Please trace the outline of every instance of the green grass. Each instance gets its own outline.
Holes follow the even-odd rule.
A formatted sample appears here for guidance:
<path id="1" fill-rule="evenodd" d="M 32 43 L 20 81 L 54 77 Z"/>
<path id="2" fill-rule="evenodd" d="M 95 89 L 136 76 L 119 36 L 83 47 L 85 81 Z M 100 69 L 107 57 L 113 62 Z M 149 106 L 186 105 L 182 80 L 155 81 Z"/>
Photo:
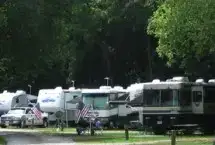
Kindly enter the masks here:
<path id="1" fill-rule="evenodd" d="M 118 134 L 117 135 L 113 134 L 115 135 L 107 134 L 102 134 L 104 135 L 88 136 L 90 135 L 86 136 L 88 135 L 82 136 L 74 136 L 72 137 L 75 142 L 80 142 L 84 143 L 82 142 L 93 143 L 112 143 L 129 142 L 140 142 L 160 140 L 166 140 L 169 138 L 165 137 L 159 137 L 161 136 L 155 137 L 140 137 L 130 136 L 129 140 L 127 141 L 126 142 L 125 136 L 121 134 L 122 135 Z"/>
<path id="2" fill-rule="evenodd" d="M 213 145 L 213 142 L 211 141 L 179 141 L 175 144 L 178 145 Z M 155 145 L 171 145 L 170 141 L 169 143 L 162 143 L 152 144 Z"/>
<path id="3" fill-rule="evenodd" d="M 78 136 L 76 133 L 76 132 L 75 128 L 65 128 L 63 132 L 59 131 L 58 133 L 56 130 L 56 128 L 35 128 L 35 130 L 37 130 L 41 131 L 41 133 L 52 135 L 68 135 L 72 137 L 75 142 L 80 143 L 89 143 L 93 144 L 104 143 L 116 143 L 131 142 L 129 143 L 136 142 L 148 142 L 148 144 L 146 145 L 150 145 L 150 142 L 156 141 L 159 142 L 159 141 L 163 141 L 164 142 L 156 143 L 152 143 L 155 145 L 171 145 L 169 136 L 154 136 L 156 135 L 146 136 L 142 135 L 138 132 L 133 131 L 129 131 L 129 139 L 127 142 L 125 139 L 125 134 L 123 130 L 119 131 L 120 130 L 114 131 L 103 131 L 103 135 L 94 135 L 96 136 L 84 135 Z M 213 145 L 213 142 L 212 144 L 214 137 L 212 136 L 178 136 L 177 139 L 177 144 L 175 145 Z"/>
<path id="4" fill-rule="evenodd" d="M 6 143 L 6 141 L 4 137 L 0 136 L 0 145 L 5 145 Z"/>

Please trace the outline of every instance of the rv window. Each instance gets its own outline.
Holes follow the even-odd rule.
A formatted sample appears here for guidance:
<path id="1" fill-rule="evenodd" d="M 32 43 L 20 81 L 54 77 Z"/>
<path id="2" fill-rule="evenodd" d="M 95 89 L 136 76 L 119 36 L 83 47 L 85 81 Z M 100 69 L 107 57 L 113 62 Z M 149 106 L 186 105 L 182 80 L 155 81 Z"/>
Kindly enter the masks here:
<path id="1" fill-rule="evenodd" d="M 215 88 L 213 87 L 208 87 L 206 88 L 205 89 L 205 95 L 204 102 L 207 103 L 215 103 L 215 99 L 214 95 L 215 93 Z"/>
<path id="2" fill-rule="evenodd" d="M 160 91 L 158 90 L 144 90 L 143 95 L 144 93 L 144 102 L 145 106 L 160 106 Z"/>
<path id="3" fill-rule="evenodd" d="M 182 89 L 184 90 L 180 90 L 180 97 L 179 99 L 180 101 L 179 100 L 180 106 L 190 106 L 191 104 L 191 91 L 188 89 Z"/>
<path id="4" fill-rule="evenodd" d="M 173 106 L 173 90 L 161 90 L 161 105 L 164 106 Z"/>
<path id="5" fill-rule="evenodd" d="M 200 91 L 193 91 L 193 102 L 202 102 L 202 92 Z"/>
<path id="6" fill-rule="evenodd" d="M 74 99 L 78 97 L 76 94 L 75 96 L 73 96 Z"/>
<path id="7" fill-rule="evenodd" d="M 105 94 L 101 93 L 103 94 L 95 93 L 85 93 L 87 94 L 83 94 L 84 103 L 86 104 L 93 105 L 93 108 L 97 110 L 101 110 L 106 109 L 107 105 L 107 101 L 108 101 L 109 94 Z"/>
<path id="8" fill-rule="evenodd" d="M 115 93 L 111 94 L 110 93 L 109 100 L 112 101 L 117 99 L 117 94 L 113 94 Z"/>

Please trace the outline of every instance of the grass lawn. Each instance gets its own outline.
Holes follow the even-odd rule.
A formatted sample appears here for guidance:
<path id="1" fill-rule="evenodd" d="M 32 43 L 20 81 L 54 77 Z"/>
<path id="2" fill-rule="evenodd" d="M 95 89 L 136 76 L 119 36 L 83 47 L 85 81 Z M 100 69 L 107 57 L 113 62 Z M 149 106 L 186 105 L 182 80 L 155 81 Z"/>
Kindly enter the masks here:
<path id="1" fill-rule="evenodd" d="M 5 138 L 1 136 L 0 137 L 0 145 L 5 145 L 6 143 Z"/>
<path id="2" fill-rule="evenodd" d="M 104 135 L 88 136 L 90 135 L 86 136 L 88 135 L 82 136 L 74 136 L 72 137 L 75 142 L 79 142 L 84 143 L 84 142 L 89 143 L 115 143 L 132 142 L 143 142 L 163 140 L 168 140 L 168 138 L 166 137 L 161 136 L 147 137 L 139 137 L 131 136 L 130 134 L 130 137 L 128 141 L 127 142 L 124 136 L 125 135 L 116 134 L 118 135 L 114 134 L 115 135 L 107 134 L 102 134 Z"/>
<path id="3" fill-rule="evenodd" d="M 200 141 L 191 141 L 193 142 L 189 141 L 179 141 L 175 144 L 178 145 L 213 145 L 213 142 L 211 141 L 204 141 L 206 142 Z M 170 141 L 169 143 L 158 143 L 152 145 L 171 145 Z"/>
<path id="4" fill-rule="evenodd" d="M 125 134 L 123 130 L 119 131 L 120 130 L 112 131 L 103 131 L 103 135 L 94 135 L 96 136 L 85 135 L 77 136 L 75 128 L 65 128 L 63 132 L 59 131 L 58 133 L 55 128 L 35 128 L 35 130 L 41 131 L 41 133 L 52 135 L 62 135 L 71 136 L 74 141 L 78 143 L 88 143 L 92 144 L 107 143 L 122 143 L 126 142 L 133 143 L 131 142 L 147 143 L 147 145 L 152 145 L 150 144 L 159 145 L 171 145 L 170 138 L 169 136 L 164 136 L 146 135 L 142 135 L 138 132 L 133 131 L 129 131 L 129 139 L 127 142 L 125 139 Z M 177 139 L 177 144 L 175 145 L 213 145 L 214 136 L 178 136 Z"/>

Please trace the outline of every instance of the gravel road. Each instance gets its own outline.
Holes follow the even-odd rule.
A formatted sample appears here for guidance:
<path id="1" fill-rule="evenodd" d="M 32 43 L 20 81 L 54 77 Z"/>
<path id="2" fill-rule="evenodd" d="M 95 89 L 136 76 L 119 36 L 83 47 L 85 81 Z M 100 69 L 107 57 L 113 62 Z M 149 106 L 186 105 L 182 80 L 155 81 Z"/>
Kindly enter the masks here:
<path id="1" fill-rule="evenodd" d="M 16 132 L 19 130 L 14 130 L 0 129 L 0 136 L 4 136 L 5 137 L 7 141 L 7 145 L 75 145 L 71 137 L 57 136 L 45 135 L 37 133 L 33 131 L 31 133 L 30 131 L 24 132 L 25 131 Z"/>

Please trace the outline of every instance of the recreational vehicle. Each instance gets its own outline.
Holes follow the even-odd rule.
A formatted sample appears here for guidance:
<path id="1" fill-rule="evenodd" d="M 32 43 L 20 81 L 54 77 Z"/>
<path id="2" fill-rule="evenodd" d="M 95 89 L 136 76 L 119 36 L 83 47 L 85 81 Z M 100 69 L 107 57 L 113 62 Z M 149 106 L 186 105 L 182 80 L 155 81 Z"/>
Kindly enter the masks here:
<path id="1" fill-rule="evenodd" d="M 126 93 L 126 89 L 125 91 L 121 86 L 116 86 L 113 88 L 109 86 L 100 86 L 100 88 L 98 89 L 82 89 L 82 96 L 84 104 L 92 105 L 92 110 L 90 110 L 86 117 L 88 117 L 93 113 L 95 117 L 100 118 L 100 119 L 104 125 L 105 126 L 109 126 L 111 121 L 114 120 L 118 113 L 118 108 L 111 108 L 108 103 L 110 99 L 111 100 L 113 100 L 115 98 L 119 98 L 117 97 L 121 96 Z"/>
<path id="2" fill-rule="evenodd" d="M 57 87 L 54 89 L 43 89 L 39 90 L 38 99 L 37 101 L 40 105 L 41 110 L 47 113 L 49 113 L 49 119 L 48 119 L 50 124 L 56 123 L 57 118 L 56 113 L 58 112 L 62 112 L 63 116 L 62 116 L 64 121 L 68 124 L 66 125 L 72 125 L 75 123 L 76 117 L 76 113 L 75 115 L 76 109 L 76 104 L 72 102 L 70 101 L 72 101 L 77 97 L 81 98 L 81 90 L 72 88 L 70 88 L 67 90 L 62 89 L 62 87 Z"/>
<path id="3" fill-rule="evenodd" d="M 14 94 L 14 92 L 9 92 L 5 90 L 6 91 L 2 91 L 4 92 L 0 94 L 0 115 L 7 113 L 11 108 L 16 107 L 27 107 L 29 103 L 29 102 L 26 92 L 21 90 L 17 90 Z"/>
<path id="4" fill-rule="evenodd" d="M 109 100 L 110 111 L 112 114 L 112 120 L 111 120 L 114 125 L 120 128 L 121 128 L 125 125 L 123 124 L 130 122 L 128 121 L 140 120 L 141 123 L 142 121 L 142 113 L 143 107 L 142 105 L 143 101 L 142 97 L 143 93 L 143 83 L 134 83 L 136 84 L 131 84 L 131 85 L 127 87 L 126 92 L 124 94 L 114 98 L 110 99 Z M 113 113 L 114 112 L 116 113 Z"/>
<path id="5" fill-rule="evenodd" d="M 179 129 L 184 130 L 184 133 L 191 133 L 197 129 L 201 129 L 205 134 L 209 134 L 214 132 L 215 126 L 214 121 L 215 123 L 215 99 L 214 95 L 215 91 L 215 80 L 210 80 L 207 82 L 203 82 L 205 80 L 199 79 L 194 82 L 190 82 L 187 77 L 174 77 L 165 81 L 155 80 L 153 82 L 145 83 L 143 90 L 143 123 L 147 126 L 152 127 L 155 134 L 163 134 L 167 131 L 171 129 Z"/>

